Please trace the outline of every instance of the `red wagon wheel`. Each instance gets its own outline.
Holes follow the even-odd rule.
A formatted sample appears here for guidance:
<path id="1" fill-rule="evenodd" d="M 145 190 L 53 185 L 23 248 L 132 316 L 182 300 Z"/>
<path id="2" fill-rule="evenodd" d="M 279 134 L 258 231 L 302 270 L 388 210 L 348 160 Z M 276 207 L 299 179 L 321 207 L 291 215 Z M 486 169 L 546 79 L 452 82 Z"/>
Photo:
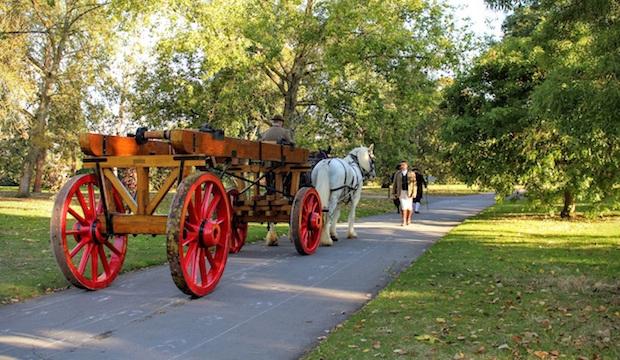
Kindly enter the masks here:
<path id="1" fill-rule="evenodd" d="M 297 193 L 293 202 L 290 222 L 292 239 L 298 252 L 302 255 L 309 255 L 314 253 L 319 245 L 322 226 L 322 206 L 318 192 L 314 188 L 308 187 L 302 187 Z"/>
<path id="2" fill-rule="evenodd" d="M 103 207 L 99 194 L 97 177 L 93 174 L 86 174 L 73 177 L 62 187 L 55 200 L 50 225 L 50 241 L 57 262 L 66 279 L 77 287 L 92 290 L 105 288 L 114 280 L 121 270 L 127 247 L 127 235 L 115 235 L 111 236 L 104 233 L 103 224 L 98 217 L 103 214 Z M 112 194 L 113 204 L 107 204 L 111 212 L 125 212 L 121 198 L 117 191 L 112 188 Z"/>
<path id="3" fill-rule="evenodd" d="M 236 215 L 234 210 L 234 206 L 239 196 L 239 192 L 236 188 L 232 188 L 227 191 L 231 205 L 232 223 L 232 230 L 229 253 L 238 253 L 244 245 L 247 237 L 248 229 L 248 223 L 240 218 Z"/>
<path id="4" fill-rule="evenodd" d="M 186 178 L 179 186 L 171 206 L 167 222 L 167 250 L 170 269 L 174 281 L 178 288 L 186 294 L 198 297 L 206 295 L 214 289 L 223 274 L 228 255 L 231 232 L 231 209 L 228 196 L 219 178 L 211 173 L 196 173 Z"/>

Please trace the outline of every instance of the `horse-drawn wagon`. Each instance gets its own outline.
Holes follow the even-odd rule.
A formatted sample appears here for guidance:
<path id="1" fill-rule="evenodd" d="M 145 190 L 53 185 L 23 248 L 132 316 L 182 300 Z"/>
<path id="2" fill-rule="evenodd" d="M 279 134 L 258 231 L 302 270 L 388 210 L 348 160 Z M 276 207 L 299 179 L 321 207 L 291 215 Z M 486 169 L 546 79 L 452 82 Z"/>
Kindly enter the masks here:
<path id="1" fill-rule="evenodd" d="M 51 219 L 51 244 L 59 266 L 66 278 L 77 287 L 94 290 L 108 286 L 120 272 L 125 257 L 129 235 L 145 234 L 166 235 L 168 260 L 173 280 L 180 290 L 194 296 L 204 296 L 213 290 L 222 276 L 229 252 L 239 252 L 245 241 L 249 222 L 290 222 L 290 236 L 299 254 L 310 255 L 318 248 L 322 224 L 322 205 L 317 191 L 303 181 L 310 168 L 308 151 L 298 147 L 224 137 L 223 132 L 206 128 L 202 131 L 196 130 L 148 131 L 141 129 L 133 136 L 113 136 L 89 133 L 80 135 L 80 145 L 84 155 L 84 167 L 92 171 L 71 178 L 57 195 Z M 150 192 L 150 169 L 166 168 L 168 175 L 155 193 Z M 131 192 L 118 176 L 118 169 L 134 169 L 137 179 L 136 190 Z M 164 199 L 175 188 L 174 195 L 167 216 L 157 211 Z M 226 190 L 223 179 L 235 185 Z"/>

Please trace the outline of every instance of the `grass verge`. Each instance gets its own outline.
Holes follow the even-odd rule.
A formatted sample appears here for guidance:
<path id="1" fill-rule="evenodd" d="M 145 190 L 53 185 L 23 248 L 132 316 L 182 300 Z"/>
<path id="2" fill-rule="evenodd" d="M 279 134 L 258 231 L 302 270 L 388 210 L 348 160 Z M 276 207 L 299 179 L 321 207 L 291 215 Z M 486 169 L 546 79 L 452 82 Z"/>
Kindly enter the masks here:
<path id="1" fill-rule="evenodd" d="M 49 244 L 49 222 L 54 199 L 52 194 L 46 193 L 27 199 L 14 198 L 15 188 L 1 187 L 0 195 L 0 304 L 17 302 L 32 297 L 62 289 L 68 286 L 57 265 Z M 124 272 L 167 263 L 165 236 L 154 237 L 141 235 L 129 238 L 128 250 L 123 267 Z M 380 199 L 362 199 L 356 215 L 360 217 L 378 214 L 393 210 L 391 202 Z M 266 234 L 266 224 L 250 224 L 247 243 L 262 241 Z M 287 234 L 288 224 L 281 224 L 277 226 L 277 234 Z M 345 219 L 349 212 L 344 208 L 341 219 Z M 167 209 L 170 198 L 161 207 Z"/>
<path id="2" fill-rule="evenodd" d="M 459 359 L 620 359 L 620 225 L 620 217 L 610 217 L 603 220 L 572 222 L 546 218 L 532 214 L 524 215 L 527 210 L 521 203 L 508 203 L 493 207 L 457 227 L 434 246 L 367 305 L 338 328 L 304 359 L 367 359 L 390 358 Z"/>

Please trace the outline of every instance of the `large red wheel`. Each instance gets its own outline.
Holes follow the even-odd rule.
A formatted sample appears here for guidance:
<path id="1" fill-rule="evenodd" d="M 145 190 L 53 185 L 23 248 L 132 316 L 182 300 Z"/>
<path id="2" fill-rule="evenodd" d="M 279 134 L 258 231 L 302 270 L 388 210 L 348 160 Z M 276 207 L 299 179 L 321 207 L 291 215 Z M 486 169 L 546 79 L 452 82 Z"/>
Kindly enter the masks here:
<path id="1" fill-rule="evenodd" d="M 239 196 L 239 192 L 236 188 L 232 188 L 227 191 L 231 205 L 232 223 L 232 232 L 230 242 L 230 246 L 229 253 L 238 253 L 244 245 L 247 237 L 248 229 L 248 223 L 240 218 L 236 215 L 234 210 L 234 206 Z"/>
<path id="2" fill-rule="evenodd" d="M 309 255 L 314 253 L 319 245 L 322 226 L 322 206 L 318 192 L 314 188 L 308 187 L 302 187 L 297 193 L 293 201 L 290 221 L 291 231 L 291 236 L 297 250 L 302 255 Z"/>
<path id="3" fill-rule="evenodd" d="M 77 287 L 92 290 L 105 288 L 114 280 L 121 270 L 127 247 L 127 235 L 108 235 L 104 233 L 102 223 L 98 217 L 103 214 L 103 206 L 99 194 L 97 177 L 93 174 L 85 174 L 72 177 L 62 188 L 55 199 L 50 225 L 50 241 L 57 262 L 66 279 Z M 120 196 L 116 190 L 112 189 L 113 204 L 107 204 L 109 211 L 124 213 L 124 206 Z"/>
<path id="4" fill-rule="evenodd" d="M 186 178 L 179 186 L 171 206 L 167 222 L 167 253 L 172 277 L 178 288 L 185 293 L 197 297 L 206 295 L 214 289 L 223 274 L 228 255 L 231 232 L 231 211 L 228 196 L 219 178 L 211 173 L 196 173 Z"/>

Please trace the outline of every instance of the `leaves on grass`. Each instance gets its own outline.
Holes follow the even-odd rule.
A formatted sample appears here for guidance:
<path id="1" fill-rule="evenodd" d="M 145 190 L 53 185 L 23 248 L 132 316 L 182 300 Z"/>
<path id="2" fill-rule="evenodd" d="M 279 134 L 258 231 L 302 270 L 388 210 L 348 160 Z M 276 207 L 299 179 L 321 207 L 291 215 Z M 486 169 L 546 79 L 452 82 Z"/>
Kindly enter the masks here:
<path id="1" fill-rule="evenodd" d="M 425 334 L 417 336 L 414 338 L 419 341 L 426 341 L 432 344 L 433 344 L 440 341 L 437 337 L 431 335 Z"/>

